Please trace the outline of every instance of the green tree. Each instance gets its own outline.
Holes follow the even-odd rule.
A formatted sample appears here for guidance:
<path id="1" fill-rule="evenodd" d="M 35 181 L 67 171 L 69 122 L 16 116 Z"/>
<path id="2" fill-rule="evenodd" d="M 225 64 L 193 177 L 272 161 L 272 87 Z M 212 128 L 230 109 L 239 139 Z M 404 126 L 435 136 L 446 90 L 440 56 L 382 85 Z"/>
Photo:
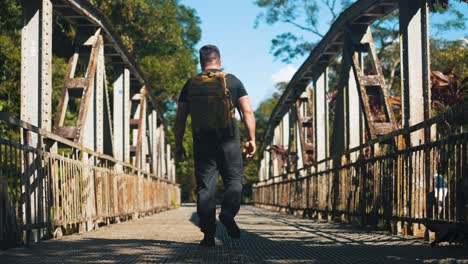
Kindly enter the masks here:
<path id="1" fill-rule="evenodd" d="M 444 72 L 451 71 L 461 79 L 468 77 L 468 66 L 466 62 L 468 61 L 468 44 L 466 40 L 446 41 L 433 39 L 430 43 L 431 43 L 431 68 L 434 70 L 438 70 Z"/>
<path id="2" fill-rule="evenodd" d="M 262 140 L 263 135 L 266 129 L 272 112 L 276 104 L 281 96 L 281 94 L 285 89 L 288 83 L 286 82 L 280 82 L 275 85 L 275 92 L 268 98 L 262 101 L 259 105 L 255 111 L 256 125 L 256 132 L 257 136 L 256 136 L 258 140 Z"/>
<path id="3" fill-rule="evenodd" d="M 19 117 L 20 113 L 21 73 L 20 69 L 21 65 L 21 31 L 23 24 L 21 1 L 17 0 L 3 0 L 0 6 L 0 13 L 3 14 L 0 20 L 0 111 L 7 112 L 15 116 Z M 53 53 L 53 106 L 55 110 L 63 83 L 63 77 L 65 73 L 65 59 L 58 57 Z M 19 141 L 19 136 L 18 131 L 9 129 L 5 124 L 1 124 L 0 131 L 4 137 L 10 137 Z M 56 21 L 59 23 L 54 23 L 54 45 L 62 46 L 62 41 L 57 42 L 57 39 L 61 40 L 64 33 L 60 25 L 60 21 Z"/>
<path id="4" fill-rule="evenodd" d="M 154 94 L 161 102 L 164 110 L 174 106 L 170 103 L 176 100 L 180 90 L 187 79 L 196 73 L 197 58 L 194 49 L 201 36 L 201 31 L 199 27 L 200 21 L 195 10 L 181 4 L 176 0 L 136 0 L 122 1 L 92 0 L 93 3 L 105 13 L 121 36 L 126 46 L 133 54 L 149 83 L 154 89 Z"/>
<path id="5" fill-rule="evenodd" d="M 19 1 L 11 0 L 4 0 L 0 6 L 0 13 L 4 14 L 0 20 L 0 94 L 0 111 L 4 111 L 14 113 L 19 117 L 20 86 L 21 42 L 21 37 L 22 15 Z"/>
<path id="6" fill-rule="evenodd" d="M 4 15 L 0 21 L 0 54 L 0 111 L 8 112 L 19 117 L 20 111 L 20 90 L 21 42 L 21 30 L 23 25 L 22 10 L 20 1 L 16 0 L 3 0 L 0 6 L 0 12 Z M 56 107 L 63 83 L 66 66 L 66 62 L 61 53 L 61 49 L 55 49 L 53 55 L 53 106 Z M 56 17 L 53 29 L 53 45 L 62 47 L 73 34 L 70 35 L 70 27 L 66 28 L 61 20 Z"/>
<path id="7" fill-rule="evenodd" d="M 260 23 L 266 23 L 267 25 L 286 24 L 300 33 L 294 33 L 290 31 L 280 33 L 272 40 L 271 51 L 276 58 L 280 59 L 284 62 L 289 63 L 294 59 L 299 58 L 309 53 L 326 32 L 322 29 L 323 23 L 330 24 L 336 19 L 343 7 L 349 5 L 349 1 L 345 0 L 323 0 L 319 1 L 309 0 L 292 0 L 288 1 L 280 0 L 256 0 L 255 4 L 264 10 L 257 16 L 254 27 L 258 27 Z M 330 19 L 324 21 L 323 18 L 329 15 Z M 324 8 L 327 12 L 327 15 L 323 16 Z"/>

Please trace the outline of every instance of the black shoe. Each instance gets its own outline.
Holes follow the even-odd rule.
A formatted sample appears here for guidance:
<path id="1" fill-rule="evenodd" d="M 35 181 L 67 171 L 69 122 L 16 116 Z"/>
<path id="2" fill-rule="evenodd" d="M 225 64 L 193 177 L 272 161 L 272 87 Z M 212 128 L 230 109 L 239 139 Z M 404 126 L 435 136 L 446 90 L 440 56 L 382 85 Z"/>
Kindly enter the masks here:
<path id="1" fill-rule="evenodd" d="M 223 215 L 223 214 L 219 214 L 219 219 L 221 222 L 226 228 L 226 230 L 228 234 L 231 238 L 240 238 L 240 230 L 235 221 L 234 218 L 230 218 Z"/>
<path id="2" fill-rule="evenodd" d="M 207 235 L 205 234 L 204 238 L 200 241 L 199 246 L 208 247 L 214 247 L 215 245 L 215 240 L 214 235 Z"/>

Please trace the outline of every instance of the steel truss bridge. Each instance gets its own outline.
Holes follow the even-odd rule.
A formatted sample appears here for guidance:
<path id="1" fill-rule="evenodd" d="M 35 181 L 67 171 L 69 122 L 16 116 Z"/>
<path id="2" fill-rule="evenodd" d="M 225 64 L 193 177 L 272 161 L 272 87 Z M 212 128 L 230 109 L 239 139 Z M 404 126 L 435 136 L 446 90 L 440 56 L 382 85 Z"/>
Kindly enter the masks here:
<path id="1" fill-rule="evenodd" d="M 431 108 L 428 3 L 422 0 L 358 0 L 341 14 L 295 74 L 274 109 L 260 147 L 259 181 L 253 187 L 255 206 L 302 215 L 311 218 L 368 225 L 406 235 L 423 236 L 445 228 L 466 233 L 468 214 L 467 106 L 465 102 L 435 117 Z M 180 190 L 175 180 L 175 167 L 167 137 L 165 119 L 151 88 L 117 33 L 102 12 L 84 0 L 39 0 L 23 2 L 24 25 L 22 29 L 21 54 L 21 111 L 18 118 L 16 113 L 0 113 L 0 123 L 18 134 L 18 138 L 0 137 L 0 241 L 14 241 L 30 245 L 42 239 L 62 236 L 64 232 L 86 232 L 110 224 L 180 206 Z M 397 121 L 372 34 L 372 24 L 398 9 L 401 76 L 401 126 Z M 52 47 L 53 16 L 59 16 L 76 27 L 75 48 L 70 53 L 57 112 L 52 112 L 52 52 L 63 47 Z M 327 97 L 331 65 L 339 58 L 339 81 L 332 120 Z M 241 216 L 247 224 L 254 217 L 265 219 L 273 231 L 278 222 L 274 216 L 250 208 Z M 70 102 L 78 102 L 76 121 L 67 120 L 67 113 L 75 111 Z M 13 189 L 6 179 L 15 179 L 18 189 Z M 378 117 L 372 109 L 376 104 L 383 114 Z M 297 220 L 284 220 L 282 226 Z M 264 245 L 277 245 L 269 240 Z M 246 236 L 257 244 L 254 236 Z M 113 74 L 105 73 L 111 67 Z"/>

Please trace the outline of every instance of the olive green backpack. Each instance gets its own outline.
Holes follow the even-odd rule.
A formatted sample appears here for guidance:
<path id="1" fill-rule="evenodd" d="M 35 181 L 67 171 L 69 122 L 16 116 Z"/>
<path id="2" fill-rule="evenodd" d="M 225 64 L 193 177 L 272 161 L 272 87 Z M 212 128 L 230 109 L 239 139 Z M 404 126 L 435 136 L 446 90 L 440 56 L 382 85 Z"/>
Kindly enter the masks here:
<path id="1" fill-rule="evenodd" d="M 227 73 L 219 71 L 220 72 L 202 72 L 191 79 L 187 90 L 189 110 L 192 121 L 192 129 L 197 130 L 208 130 L 228 128 L 232 126 L 235 114 L 235 110 L 231 98 L 229 90 L 226 84 L 226 79 Z"/>

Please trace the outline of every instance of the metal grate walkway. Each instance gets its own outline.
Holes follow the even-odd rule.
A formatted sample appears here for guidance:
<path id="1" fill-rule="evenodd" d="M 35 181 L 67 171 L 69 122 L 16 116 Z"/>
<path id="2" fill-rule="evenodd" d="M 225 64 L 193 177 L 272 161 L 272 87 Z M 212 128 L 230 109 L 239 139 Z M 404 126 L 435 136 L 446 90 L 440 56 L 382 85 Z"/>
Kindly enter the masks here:
<path id="1" fill-rule="evenodd" d="M 227 237 L 222 225 L 218 225 L 217 245 L 213 248 L 198 248 L 198 242 L 202 236 L 195 224 L 197 220 L 194 206 L 185 205 L 178 209 L 135 220 L 109 226 L 81 235 L 70 235 L 61 240 L 51 240 L 43 242 L 31 248 L 18 248 L 0 252 L 0 263 L 174 263 L 440 263 L 468 263 L 468 249 L 456 246 L 443 246 L 432 248 L 419 239 L 410 237 L 392 236 L 382 232 L 369 231 L 335 223 L 323 223 L 291 216 L 287 216 L 248 206 L 243 206 L 237 220 L 243 231 L 241 240 L 233 240 Z"/>

